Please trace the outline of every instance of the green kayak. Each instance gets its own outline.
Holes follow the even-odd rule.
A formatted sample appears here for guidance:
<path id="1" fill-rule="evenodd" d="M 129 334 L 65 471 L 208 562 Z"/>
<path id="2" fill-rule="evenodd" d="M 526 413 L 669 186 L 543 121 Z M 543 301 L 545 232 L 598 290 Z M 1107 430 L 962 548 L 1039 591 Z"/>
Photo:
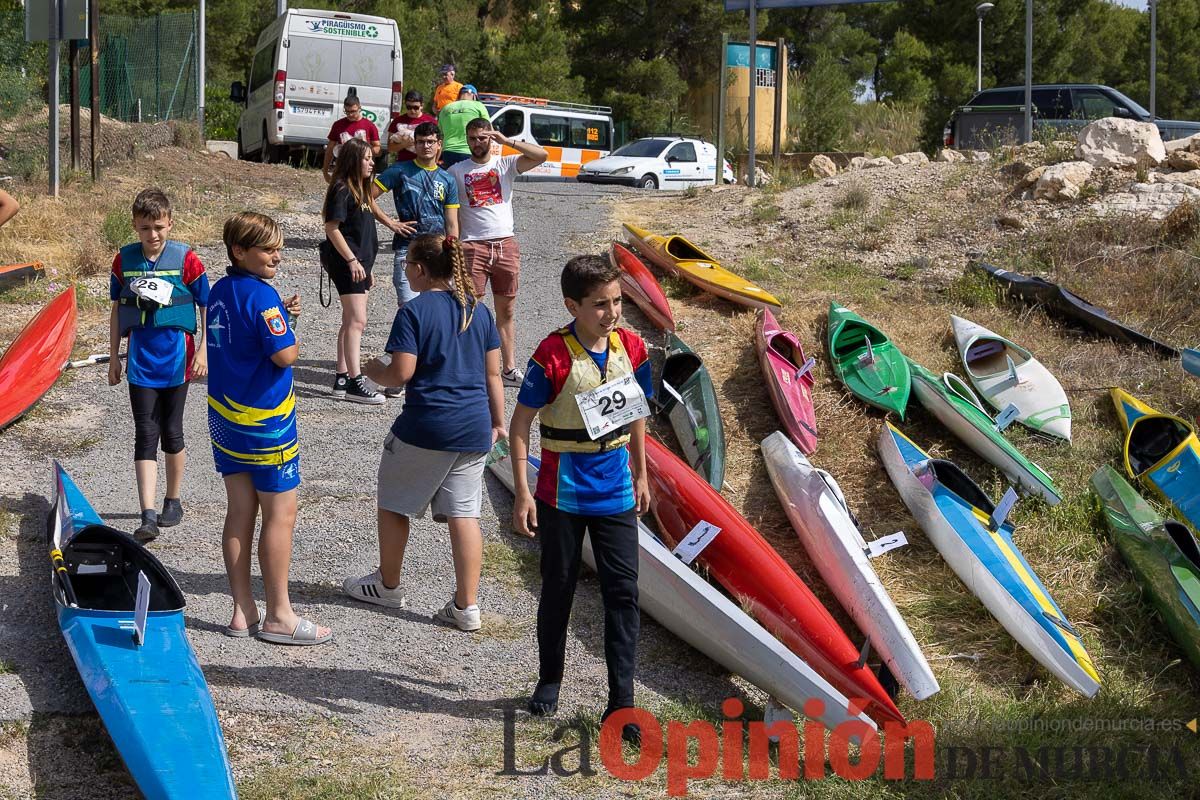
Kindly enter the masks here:
<path id="1" fill-rule="evenodd" d="M 661 410 L 668 418 L 689 464 L 718 492 L 722 490 L 725 468 L 725 446 L 722 423 L 712 380 L 701 358 L 674 334 L 669 334 L 658 394 Z"/>
<path id="2" fill-rule="evenodd" d="M 1026 458 L 1003 436 L 970 387 L 960 377 L 946 372 L 941 378 L 910 359 L 909 363 L 912 380 L 912 391 L 922 406 L 982 458 L 997 467 L 1025 493 L 1041 496 L 1050 506 L 1061 502 L 1062 495 L 1048 475 L 1035 463 Z"/>
<path id="3" fill-rule="evenodd" d="M 865 402 L 886 412 L 891 411 L 904 419 L 911 389 L 911 381 L 908 360 L 884 333 L 848 309 L 835 302 L 830 305 L 828 325 L 828 347 L 835 374 L 853 394 Z"/>
<path id="4" fill-rule="evenodd" d="M 1152 602 L 1164 619 L 1170 632 L 1196 668 L 1200 668 L 1200 545 L 1187 526 L 1174 520 L 1161 518 L 1117 471 L 1106 465 L 1093 474 L 1091 482 L 1102 503 L 1116 545 Z"/>

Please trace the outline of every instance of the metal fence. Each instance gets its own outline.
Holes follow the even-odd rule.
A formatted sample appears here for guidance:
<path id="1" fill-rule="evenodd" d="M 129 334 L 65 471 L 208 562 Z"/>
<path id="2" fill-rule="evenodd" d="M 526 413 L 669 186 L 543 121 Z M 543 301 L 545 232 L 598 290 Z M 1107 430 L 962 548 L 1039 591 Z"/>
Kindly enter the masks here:
<path id="1" fill-rule="evenodd" d="M 198 21 L 196 12 L 173 12 L 144 17 L 100 15 L 100 108 L 104 115 L 127 122 L 196 119 L 198 94 L 198 58 L 197 49 Z M 90 107 L 91 64 L 85 52 L 79 78 L 82 106 Z M 67 49 L 64 44 L 61 95 L 65 99 L 68 95 Z"/>

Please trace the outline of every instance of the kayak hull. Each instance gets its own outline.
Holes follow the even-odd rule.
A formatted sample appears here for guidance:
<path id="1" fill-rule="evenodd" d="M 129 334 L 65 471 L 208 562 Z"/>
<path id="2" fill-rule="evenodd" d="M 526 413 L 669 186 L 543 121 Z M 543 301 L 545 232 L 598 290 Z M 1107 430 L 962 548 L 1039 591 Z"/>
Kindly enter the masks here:
<path id="1" fill-rule="evenodd" d="M 885 469 L 909 510 L 957 576 L 1019 644 L 1063 683 L 1089 698 L 1099 692 L 1099 677 L 1079 637 L 1012 540 L 1012 526 L 1006 522 L 995 532 L 985 524 L 995 507 L 982 491 L 952 464 L 931 458 L 889 422 L 882 430 L 877 445 Z"/>
<path id="2" fill-rule="evenodd" d="M 1113 318 L 1103 309 L 1090 303 L 1061 286 L 1038 277 L 1025 275 L 980 262 L 974 262 L 974 266 L 981 270 L 1003 287 L 1008 294 L 1018 298 L 1031 305 L 1039 305 L 1052 314 L 1102 336 L 1118 341 L 1151 350 L 1166 358 L 1179 358 L 1179 351 Z"/>
<path id="3" fill-rule="evenodd" d="M 865 542 L 832 477 L 816 469 L 787 436 L 777 431 L 763 440 L 761 447 L 770 480 L 792 526 L 827 585 L 856 624 L 867 636 L 885 664 L 903 687 L 919 701 L 936 694 L 940 687 L 918 644 L 870 563 Z"/>
<path id="4" fill-rule="evenodd" d="M 1102 504 L 1114 543 L 1177 643 L 1196 669 L 1200 669 L 1200 544 L 1186 526 L 1157 514 L 1125 479 L 1106 464 L 1093 474 L 1091 483 Z"/>
<path id="5" fill-rule="evenodd" d="M 183 594 L 161 563 L 129 536 L 104 525 L 63 469 L 55 463 L 55 499 L 46 537 L 49 549 L 63 553 L 67 578 L 51 570 L 51 581 L 60 628 L 83 682 L 120 755 L 143 795 L 152 800 L 182 798 L 236 798 L 236 790 L 220 725 L 205 678 L 184 631 Z M 143 643 L 134 639 L 134 602 L 139 572 L 150 578 L 150 598 Z"/>
<path id="6" fill-rule="evenodd" d="M 621 271 L 619 278 L 622 290 L 658 329 L 674 333 L 676 326 L 670 306 L 657 280 L 641 260 L 630 250 L 620 243 L 613 241 L 610 246 L 609 255 L 610 259 Z"/>
<path id="7" fill-rule="evenodd" d="M 944 382 L 918 364 L 910 361 L 914 396 L 927 411 L 978 455 L 999 469 L 1025 493 L 1039 496 L 1052 506 L 1062 501 L 1061 494 L 1048 475 L 1039 467 L 1020 453 L 997 429 L 990 416 L 970 401 L 952 392 Z"/>
<path id="8" fill-rule="evenodd" d="M 983 399 L 998 412 L 1014 404 L 1018 410 L 1016 420 L 1034 431 L 1070 441 L 1071 435 L 1071 413 L 1066 394 L 1058 380 L 1026 349 L 974 322 L 952 315 L 951 321 L 957 348 L 968 378 Z M 975 358 L 972 354 L 991 347 L 992 354 Z M 1010 360 L 1015 370 L 1015 381 L 1009 366 Z"/>
<path id="9" fill-rule="evenodd" d="M 1200 529 L 1200 444 L 1193 424 L 1179 417 L 1161 413 L 1119 388 L 1112 388 L 1111 395 L 1117 415 L 1125 432 L 1123 444 L 1123 458 L 1127 474 L 1172 505 L 1193 528 Z"/>
<path id="10" fill-rule="evenodd" d="M 849 309 L 835 302 L 830 305 L 827 330 L 827 345 L 835 375 L 860 400 L 883 411 L 897 414 L 901 420 L 905 419 L 911 388 L 911 378 L 907 359 L 885 334 Z"/>
<path id="11" fill-rule="evenodd" d="M 61 374 L 73 350 L 76 333 L 77 316 L 75 289 L 71 286 L 47 304 L 20 332 L 0 358 L 0 431 L 18 421 L 49 391 Z"/>
<path id="12" fill-rule="evenodd" d="M 818 720 L 831 729 L 848 720 L 861 721 L 874 728 L 874 723 L 863 714 L 848 714 L 848 699 L 720 592 L 683 563 L 639 521 L 639 548 L 638 601 L 641 608 L 673 634 L 729 671 L 738 674 L 789 707 L 802 711 L 808 699 L 822 700 L 824 710 Z M 513 490 L 512 464 L 509 456 L 491 463 L 490 468 L 509 491 Z M 589 536 L 584 537 L 582 560 L 594 571 L 595 564 Z M 530 485 L 535 486 L 539 460 L 530 456 L 527 466 Z"/>
<path id="13" fill-rule="evenodd" d="M 666 414 L 689 464 L 717 491 L 721 491 L 724 482 L 726 449 L 722 421 L 711 377 L 699 356 L 674 334 L 669 333 L 658 395 L 662 404 L 662 413 Z"/>
<path id="14" fill-rule="evenodd" d="M 637 252 L 669 273 L 680 276 L 704 291 L 743 306 L 754 308 L 781 307 L 780 301 L 764 289 L 721 266 L 718 261 L 681 236 L 659 236 L 625 222 L 628 241 Z"/>
<path id="15" fill-rule="evenodd" d="M 5 265 L 0 265 L 0 292 L 7 291 L 32 280 L 42 277 L 44 273 L 44 265 L 39 261 Z"/>
<path id="16" fill-rule="evenodd" d="M 652 508 L 661 534 L 669 546 L 676 546 L 704 521 L 721 530 L 696 558 L 755 619 L 848 698 L 866 701 L 865 711 L 877 721 L 904 719 L 872 671 L 859 663 L 859 651 L 805 583 L 748 522 L 686 464 L 652 437 L 646 436 L 646 456 Z"/>
<path id="17" fill-rule="evenodd" d="M 817 448 L 817 431 L 812 396 L 814 381 L 812 369 L 797 375 L 808 359 L 795 333 L 783 330 L 770 310 L 764 309 L 759 312 L 756 328 L 756 349 L 769 396 L 785 432 L 803 453 L 811 455 Z"/>

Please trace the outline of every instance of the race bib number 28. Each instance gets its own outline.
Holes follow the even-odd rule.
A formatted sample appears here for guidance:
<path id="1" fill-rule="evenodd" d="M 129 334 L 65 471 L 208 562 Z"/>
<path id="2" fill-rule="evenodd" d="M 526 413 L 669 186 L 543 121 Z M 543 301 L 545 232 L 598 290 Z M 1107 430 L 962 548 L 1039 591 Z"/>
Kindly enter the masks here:
<path id="1" fill-rule="evenodd" d="M 650 409 L 645 396 L 633 373 L 606 383 L 590 391 L 578 394 L 575 398 L 589 436 L 593 441 L 614 430 L 649 415 Z"/>

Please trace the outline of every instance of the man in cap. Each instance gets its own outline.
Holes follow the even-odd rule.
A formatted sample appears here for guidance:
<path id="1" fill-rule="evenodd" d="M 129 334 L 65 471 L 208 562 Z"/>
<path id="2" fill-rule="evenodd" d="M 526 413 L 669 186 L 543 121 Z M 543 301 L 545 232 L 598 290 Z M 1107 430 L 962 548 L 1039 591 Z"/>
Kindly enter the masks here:
<path id="1" fill-rule="evenodd" d="M 463 85 L 455 80 L 456 69 L 454 64 L 444 64 L 439 71 L 439 82 L 436 86 L 433 94 L 432 105 L 433 114 L 437 115 L 443 107 L 457 100 Z"/>

